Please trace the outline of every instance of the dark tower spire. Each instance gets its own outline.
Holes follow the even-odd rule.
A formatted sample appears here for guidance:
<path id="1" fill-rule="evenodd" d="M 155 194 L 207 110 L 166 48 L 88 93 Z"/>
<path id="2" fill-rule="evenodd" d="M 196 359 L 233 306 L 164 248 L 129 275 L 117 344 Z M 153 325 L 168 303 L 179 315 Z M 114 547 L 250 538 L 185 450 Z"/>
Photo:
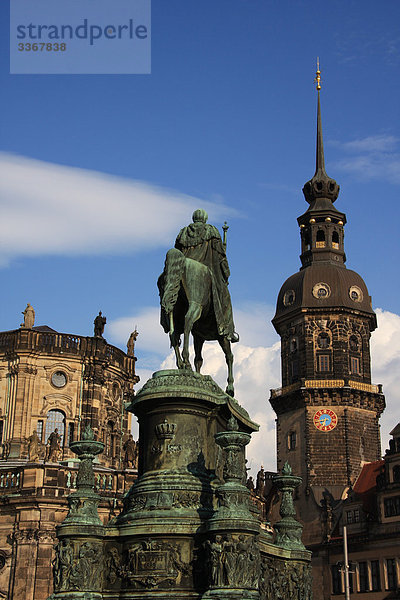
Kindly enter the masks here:
<path id="1" fill-rule="evenodd" d="M 317 120 L 317 135 L 316 158 L 316 175 L 320 171 L 326 175 L 325 168 L 324 152 L 323 143 L 322 125 L 321 118 L 320 95 L 320 89 L 318 88 L 318 97 Z"/>
<path id="2" fill-rule="evenodd" d="M 301 259 L 303 268 L 315 262 L 332 262 L 343 266 L 346 259 L 344 251 L 343 238 L 343 227 L 346 221 L 345 215 L 337 210 L 333 205 L 338 196 L 340 188 L 336 181 L 328 176 L 325 169 L 325 164 L 322 129 L 320 92 L 321 88 L 321 74 L 318 61 L 315 81 L 318 95 L 317 109 L 316 167 L 314 176 L 303 186 L 303 192 L 306 200 L 310 205 L 308 209 L 298 220 L 301 229 L 302 245 Z"/>
<path id="3" fill-rule="evenodd" d="M 332 203 L 337 199 L 340 188 L 336 181 L 328 176 L 325 170 L 325 165 L 322 130 L 321 107 L 320 99 L 321 81 L 321 72 L 319 68 L 319 61 L 318 61 L 315 81 L 318 95 L 317 112 L 317 130 L 316 153 L 316 169 L 313 178 L 306 183 L 303 188 L 303 192 L 307 201 L 312 207 L 313 203 L 317 203 L 318 207 L 328 207 L 327 201 Z M 324 201 L 320 202 L 322 198 Z"/>

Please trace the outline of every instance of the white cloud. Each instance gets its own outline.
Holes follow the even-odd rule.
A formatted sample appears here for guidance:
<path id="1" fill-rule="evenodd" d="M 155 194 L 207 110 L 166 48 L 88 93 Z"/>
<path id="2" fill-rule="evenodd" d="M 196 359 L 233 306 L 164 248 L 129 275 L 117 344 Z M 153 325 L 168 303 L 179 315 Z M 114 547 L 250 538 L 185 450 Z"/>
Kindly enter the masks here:
<path id="1" fill-rule="evenodd" d="M 250 303 L 234 310 L 236 327 L 241 335 L 241 342 L 232 346 L 234 352 L 235 398 L 248 411 L 251 418 L 260 425 L 260 432 L 253 435 L 247 451 L 247 459 L 254 475 L 263 463 L 265 470 L 276 470 L 275 414 L 269 404 L 269 389 L 281 386 L 280 361 L 280 344 L 270 322 L 272 308 L 266 305 Z M 373 374 L 373 383 L 383 383 L 387 404 L 387 408 L 381 420 L 382 430 L 382 448 L 384 452 L 388 446 L 389 432 L 400 420 L 400 316 L 377 308 L 378 328 L 372 335 L 371 347 Z M 138 364 L 140 365 L 142 353 L 153 352 L 155 369 L 164 368 L 176 368 L 173 353 L 168 351 L 168 339 L 159 324 L 159 308 L 148 308 L 134 316 L 123 318 L 113 322 L 108 326 L 115 343 L 125 343 L 136 322 L 140 333 L 137 345 Z M 206 343 L 203 350 L 204 362 L 202 372 L 211 375 L 223 390 L 226 386 L 227 369 L 224 356 L 217 343 Z M 149 369 L 139 370 L 142 385 L 151 374 Z"/>
<path id="2" fill-rule="evenodd" d="M 372 375 L 373 383 L 383 383 L 383 391 L 385 395 L 387 407 L 381 418 L 381 425 L 382 447 L 383 453 L 388 446 L 389 433 L 400 421 L 400 316 L 396 314 L 377 308 L 376 312 L 378 320 L 378 329 L 372 334 L 371 343 L 371 353 Z"/>
<path id="3" fill-rule="evenodd" d="M 400 139 L 392 135 L 382 135 L 369 136 L 348 142 L 343 143 L 335 141 L 330 144 L 339 147 L 341 151 L 349 152 L 349 156 L 334 163 L 333 167 L 335 167 L 365 180 L 376 179 L 385 179 L 395 184 L 400 184 L 400 155 L 396 150 Z"/>
<path id="4" fill-rule="evenodd" d="M 392 135 L 378 134 L 379 135 L 369 136 L 343 143 L 335 142 L 330 143 L 337 145 L 342 149 L 352 152 L 389 152 L 395 150 L 399 140 L 398 138 Z"/>
<path id="5" fill-rule="evenodd" d="M 210 213 L 210 219 L 222 219 L 235 212 L 224 204 L 207 202 L 194 197 L 139 181 L 131 180 L 73 167 L 58 165 L 0 152 L 0 264 L 6 264 L 13 257 L 35 255 L 73 255 L 133 252 L 170 243 L 183 223 L 188 221 L 194 208 L 204 207 Z"/>

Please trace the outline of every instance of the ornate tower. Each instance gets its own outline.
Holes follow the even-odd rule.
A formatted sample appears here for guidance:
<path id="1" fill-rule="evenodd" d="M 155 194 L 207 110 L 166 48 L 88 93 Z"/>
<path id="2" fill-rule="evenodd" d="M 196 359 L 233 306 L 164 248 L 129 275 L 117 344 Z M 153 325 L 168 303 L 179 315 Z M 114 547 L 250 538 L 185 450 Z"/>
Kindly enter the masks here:
<path id="1" fill-rule="evenodd" d="M 298 219 L 301 238 L 301 269 L 285 281 L 279 293 L 273 325 L 281 337 L 282 388 L 271 391 L 270 402 L 277 415 L 277 436 L 278 470 L 287 460 L 303 481 L 299 496 L 299 513 L 305 523 L 314 521 L 314 526 L 307 526 L 305 543 L 317 543 L 329 534 L 329 519 L 321 513 L 321 506 L 333 505 L 342 498 L 345 489 L 353 484 L 364 463 L 381 458 L 380 437 L 378 419 L 385 406 L 381 386 L 371 385 L 370 352 L 370 335 L 377 325 L 367 288 L 361 276 L 345 267 L 344 235 L 345 215 L 333 206 L 339 194 L 339 186 L 325 171 L 320 102 L 320 72 L 318 67 L 316 80 L 318 93 L 316 168 L 313 178 L 304 185 L 303 192 L 309 207 Z"/>

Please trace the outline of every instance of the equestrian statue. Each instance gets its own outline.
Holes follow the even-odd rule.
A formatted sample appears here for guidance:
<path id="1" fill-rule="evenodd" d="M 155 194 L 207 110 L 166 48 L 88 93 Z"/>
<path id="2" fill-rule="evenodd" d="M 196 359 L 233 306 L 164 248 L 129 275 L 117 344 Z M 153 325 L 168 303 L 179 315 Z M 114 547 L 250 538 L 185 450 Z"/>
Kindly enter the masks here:
<path id="1" fill-rule="evenodd" d="M 161 323 L 165 332 L 169 333 L 171 345 L 174 349 L 178 369 L 191 369 L 189 358 L 189 334 L 192 333 L 195 353 L 194 364 L 196 370 L 199 374 L 203 362 L 202 355 L 202 348 L 205 340 L 217 340 L 224 352 L 228 368 L 228 375 L 226 392 L 233 397 L 234 391 L 232 343 L 237 342 L 239 337 L 234 328 L 231 300 L 228 288 L 229 267 L 226 255 L 226 234 L 228 227 L 224 226 L 224 240 L 223 242 L 217 228 L 207 223 L 208 216 L 205 210 L 199 209 L 192 214 L 193 222 L 181 230 L 176 239 L 175 246 L 167 252 L 164 269 L 158 280 L 161 306 Z M 184 337 L 182 355 L 179 348 L 182 333 Z"/>

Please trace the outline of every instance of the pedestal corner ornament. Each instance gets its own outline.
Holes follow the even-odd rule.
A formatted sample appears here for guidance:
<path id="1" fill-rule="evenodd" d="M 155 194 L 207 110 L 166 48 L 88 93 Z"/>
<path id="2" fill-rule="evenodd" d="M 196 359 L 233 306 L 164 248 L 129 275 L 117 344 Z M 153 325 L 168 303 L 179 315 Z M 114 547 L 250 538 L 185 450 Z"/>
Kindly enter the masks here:
<path id="1" fill-rule="evenodd" d="M 329 432 L 335 428 L 338 422 L 338 415 L 332 410 L 327 408 L 325 409 L 321 409 L 315 412 L 313 419 L 314 426 L 320 431 L 325 432 Z"/>

